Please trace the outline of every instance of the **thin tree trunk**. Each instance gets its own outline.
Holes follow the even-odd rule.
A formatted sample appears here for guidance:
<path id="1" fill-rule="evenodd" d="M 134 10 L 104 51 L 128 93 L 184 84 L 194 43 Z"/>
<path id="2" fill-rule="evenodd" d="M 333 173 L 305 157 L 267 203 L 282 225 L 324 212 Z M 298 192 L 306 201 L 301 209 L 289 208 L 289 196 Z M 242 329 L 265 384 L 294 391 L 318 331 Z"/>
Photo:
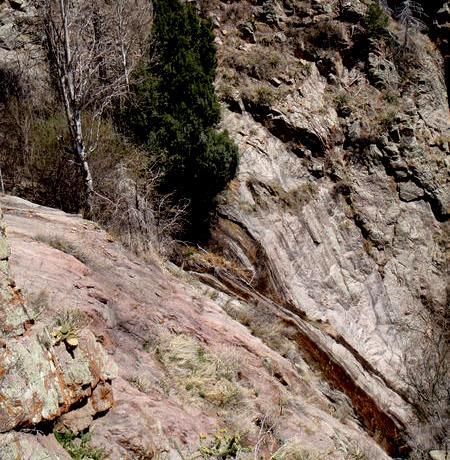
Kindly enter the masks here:
<path id="1" fill-rule="evenodd" d="M 130 84 L 128 66 L 127 54 L 123 43 L 121 43 L 121 47 L 122 63 L 124 71 L 125 82 L 128 93 L 130 90 Z"/>
<path id="2" fill-rule="evenodd" d="M 0 180 L 1 190 L 2 194 L 5 194 L 5 190 L 4 185 L 2 171 L 0 167 Z"/>
<path id="3" fill-rule="evenodd" d="M 93 14 L 93 22 L 94 36 L 95 42 L 97 46 L 101 41 L 103 32 L 101 26 L 100 16 L 99 14 L 98 7 L 95 7 Z M 97 52 L 98 60 L 98 64 L 99 78 L 101 82 L 106 82 L 107 78 L 107 73 L 104 58 L 101 54 Z"/>
<path id="4" fill-rule="evenodd" d="M 408 43 L 409 30 L 410 26 L 410 22 L 408 21 L 407 20 L 405 27 L 405 34 L 403 47 L 405 51 L 406 50 Z"/>
<path id="5" fill-rule="evenodd" d="M 88 218 L 92 217 L 92 202 L 94 190 L 92 177 L 87 157 L 86 148 L 84 139 L 81 115 L 81 111 L 78 106 L 75 93 L 74 71 L 72 59 L 70 36 L 69 31 L 67 5 L 65 0 L 60 0 L 60 11 L 63 24 L 65 62 L 63 66 L 63 74 L 61 80 L 61 86 L 66 114 L 70 132 L 73 140 L 75 153 L 82 169 L 84 185 L 83 208 L 84 216 Z"/>
<path id="6" fill-rule="evenodd" d="M 92 218 L 92 211 L 94 190 L 92 177 L 90 169 L 89 164 L 85 157 L 82 161 L 82 165 L 84 176 L 85 189 L 84 208 L 84 218 Z"/>
<path id="7" fill-rule="evenodd" d="M 124 18 L 125 10 L 124 1 L 118 0 L 116 9 L 116 13 L 118 18 L 118 22 L 117 27 L 118 38 L 120 42 L 120 51 L 122 60 L 122 64 L 124 73 L 125 81 L 127 92 L 129 92 L 130 88 L 129 72 L 128 63 L 128 54 L 125 43 L 124 38 L 126 31 L 124 25 Z"/>
<path id="8" fill-rule="evenodd" d="M 84 213 L 85 217 L 90 218 L 92 217 L 92 201 L 94 192 L 93 181 L 91 172 L 87 157 L 82 128 L 81 117 L 81 113 L 76 113 L 74 119 L 75 136 L 76 150 L 76 154 L 81 165 L 83 174 L 84 186 Z"/>

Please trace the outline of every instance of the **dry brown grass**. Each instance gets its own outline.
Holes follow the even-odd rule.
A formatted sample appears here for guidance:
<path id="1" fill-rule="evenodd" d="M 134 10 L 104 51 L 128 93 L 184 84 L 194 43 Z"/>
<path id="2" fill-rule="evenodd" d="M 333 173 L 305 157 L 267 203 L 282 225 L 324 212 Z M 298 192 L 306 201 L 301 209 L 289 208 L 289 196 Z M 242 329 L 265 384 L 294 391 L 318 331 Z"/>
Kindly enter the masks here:
<path id="1" fill-rule="evenodd" d="M 269 50 L 264 47 L 256 46 L 247 52 L 240 52 L 235 50 L 229 49 L 223 54 L 222 61 L 222 66 L 234 69 L 241 74 L 246 74 L 251 77 L 260 80 L 267 80 L 277 76 L 284 70 L 285 60 L 280 52 L 276 50 Z"/>
<path id="2" fill-rule="evenodd" d="M 275 103 L 280 97 L 281 92 L 270 85 L 265 83 L 259 83 L 246 86 L 243 90 L 242 93 L 243 100 L 248 102 L 253 105 L 257 107 L 268 107 Z"/>
<path id="3" fill-rule="evenodd" d="M 369 446 L 363 446 L 359 444 L 356 440 L 347 438 L 348 437 L 336 434 L 334 440 L 337 452 L 338 452 L 343 456 L 344 460 L 375 460 L 380 458 L 380 453 L 376 451 L 375 447 Z"/>
<path id="4" fill-rule="evenodd" d="M 225 9 L 223 16 L 223 20 L 226 24 L 228 22 L 236 24 L 236 22 L 246 20 L 252 17 L 252 11 L 251 4 L 245 1 L 241 1 L 223 5 Z"/>
<path id="5" fill-rule="evenodd" d="M 249 328 L 255 315 L 251 306 L 245 303 L 242 303 L 237 300 L 231 299 L 225 303 L 222 307 L 230 317 L 237 321 L 241 324 Z"/>
<path id="6" fill-rule="evenodd" d="M 272 455 L 271 460 L 325 460 L 326 457 L 322 453 L 304 449 L 300 440 L 295 438 L 289 440 L 282 446 Z"/>
<path id="7" fill-rule="evenodd" d="M 139 391 L 146 394 L 150 393 L 153 386 L 151 380 L 146 376 L 142 374 L 138 374 L 133 376 L 128 379 L 129 383 L 133 386 Z"/>
<path id="8" fill-rule="evenodd" d="M 384 92 L 379 91 L 368 84 L 362 76 L 355 75 L 351 88 L 342 90 L 332 86 L 329 87 L 329 106 L 334 105 L 340 114 L 344 113 L 357 115 L 361 123 L 361 127 L 359 138 L 354 140 L 356 144 L 368 145 L 377 142 L 382 135 L 389 131 L 394 123 L 397 116 L 401 111 L 401 107 L 400 100 L 395 97 Z"/>
<path id="9" fill-rule="evenodd" d="M 86 251 L 81 248 L 60 235 L 54 234 L 42 234 L 38 234 L 34 237 L 35 241 L 45 244 L 57 250 L 73 256 L 81 262 L 87 264 L 92 260 L 87 256 Z"/>
<path id="10" fill-rule="evenodd" d="M 289 356 L 297 351 L 294 343 L 288 338 L 286 333 L 288 328 L 282 321 L 261 310 L 244 303 L 232 299 L 227 302 L 222 307 L 227 313 L 231 317 L 249 329 L 255 336 L 260 338 L 265 344 L 285 357 Z"/>
<path id="11" fill-rule="evenodd" d="M 25 292 L 25 296 L 27 312 L 30 318 L 35 321 L 39 319 L 45 311 L 49 310 L 49 293 L 44 289 L 37 292 Z"/>
<path id="12" fill-rule="evenodd" d="M 213 349 L 207 348 L 197 340 L 189 336 L 166 333 L 161 336 L 156 351 L 157 357 L 165 366 L 172 381 L 178 392 L 194 403 L 200 404 L 205 402 L 220 408 L 228 408 L 233 407 L 243 402 L 246 390 L 240 384 L 238 380 L 239 365 L 237 349 L 229 348 Z"/>
<path id="13" fill-rule="evenodd" d="M 212 273 L 223 272 L 236 278 L 241 279 L 247 282 L 251 282 L 251 273 L 234 261 L 226 259 L 223 255 L 199 248 L 197 248 L 190 246 L 182 248 L 181 258 L 183 258 L 183 262 L 190 268 L 197 271 Z"/>

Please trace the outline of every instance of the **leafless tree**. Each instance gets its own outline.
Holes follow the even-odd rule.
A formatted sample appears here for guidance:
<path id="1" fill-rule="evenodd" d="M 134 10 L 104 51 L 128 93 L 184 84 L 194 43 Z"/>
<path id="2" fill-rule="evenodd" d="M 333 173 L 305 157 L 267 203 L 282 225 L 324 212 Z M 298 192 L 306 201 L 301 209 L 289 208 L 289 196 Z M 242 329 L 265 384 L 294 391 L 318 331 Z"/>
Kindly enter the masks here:
<path id="1" fill-rule="evenodd" d="M 143 177 L 136 178 L 129 166 L 124 162 L 120 163 L 114 168 L 103 166 L 105 159 L 100 164 L 94 163 L 94 169 L 102 168 L 103 172 L 99 174 L 99 192 L 93 201 L 93 213 L 96 220 L 102 223 L 107 230 L 118 237 L 126 246 L 142 256 L 152 258 L 157 255 L 164 257 L 169 257 L 174 249 L 176 235 L 180 234 L 184 228 L 187 212 L 187 203 L 177 203 L 172 195 L 164 195 L 158 192 L 158 187 L 161 180 L 162 174 L 155 165 L 148 167 Z"/>
<path id="2" fill-rule="evenodd" d="M 129 83 L 132 62 L 130 58 L 136 35 L 128 29 L 131 25 L 129 11 L 138 0 L 99 1 L 81 0 L 36 0 L 36 4 L 41 26 L 45 32 L 47 53 L 51 73 L 56 83 L 64 108 L 75 157 L 83 172 L 84 184 L 84 211 L 87 216 L 92 215 L 92 200 L 95 193 L 89 158 L 98 146 L 98 136 L 101 117 L 114 100 L 124 94 Z M 145 14 L 140 14 L 140 25 L 147 21 Z"/>
<path id="3" fill-rule="evenodd" d="M 120 60 L 127 90 L 129 90 L 130 84 L 130 75 L 139 59 L 144 53 L 148 44 L 147 36 L 150 29 L 150 24 L 152 16 L 152 11 L 148 7 L 148 2 L 139 5 L 139 1 L 121 0 L 115 0 L 111 11 L 110 24 L 113 30 L 116 46 L 120 54 Z"/>
<path id="4" fill-rule="evenodd" d="M 392 9 L 390 8 L 387 0 L 379 0 L 379 4 L 382 9 L 387 13 L 390 14 L 392 13 Z"/>
<path id="5" fill-rule="evenodd" d="M 425 15 L 423 8 L 417 0 L 404 0 L 401 5 L 398 15 L 398 19 L 405 29 L 404 34 L 404 39 L 403 48 L 406 49 L 408 45 L 409 38 L 412 31 L 418 31 L 423 30 L 426 26 L 422 19 Z"/>

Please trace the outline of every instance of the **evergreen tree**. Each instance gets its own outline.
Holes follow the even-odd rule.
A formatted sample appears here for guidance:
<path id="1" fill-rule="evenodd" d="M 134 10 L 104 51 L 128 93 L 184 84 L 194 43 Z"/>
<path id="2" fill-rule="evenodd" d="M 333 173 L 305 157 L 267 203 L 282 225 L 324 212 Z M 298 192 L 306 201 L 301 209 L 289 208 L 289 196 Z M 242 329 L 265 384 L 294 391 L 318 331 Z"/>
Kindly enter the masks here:
<path id="1" fill-rule="evenodd" d="M 213 87 L 217 64 L 213 33 L 210 22 L 199 18 L 193 6 L 176 0 L 154 0 L 155 17 L 153 31 L 155 63 L 144 66 L 140 69 L 134 89 L 134 104 L 127 114 L 127 123 L 141 141 L 147 144 L 151 152 L 159 154 L 167 172 L 164 187 L 167 191 L 174 191 L 181 197 L 186 197 L 191 200 L 192 218 L 195 224 L 204 222 L 211 208 L 213 198 L 235 174 L 238 160 L 237 148 L 226 134 L 214 131 L 220 119 L 220 107 Z"/>
<path id="2" fill-rule="evenodd" d="M 368 32 L 371 37 L 380 37 L 386 33 L 389 22 L 387 11 L 382 2 L 372 2 L 369 7 L 366 15 L 364 19 L 364 23 Z"/>

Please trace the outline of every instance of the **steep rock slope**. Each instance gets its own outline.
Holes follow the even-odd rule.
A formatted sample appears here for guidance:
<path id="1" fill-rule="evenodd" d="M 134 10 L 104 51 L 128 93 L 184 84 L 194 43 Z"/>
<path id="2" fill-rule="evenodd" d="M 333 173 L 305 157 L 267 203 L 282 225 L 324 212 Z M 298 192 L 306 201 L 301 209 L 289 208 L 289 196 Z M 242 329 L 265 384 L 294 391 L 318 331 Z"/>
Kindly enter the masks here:
<path id="1" fill-rule="evenodd" d="M 239 174 L 222 198 L 210 246 L 211 254 L 189 249 L 184 271 L 135 258 L 89 221 L 12 198 L 3 198 L 12 246 L 11 269 L 19 287 L 26 289 L 31 311 L 4 271 L 2 277 L 0 376 L 0 457 L 67 458 L 52 436 L 53 430 L 89 431 L 94 445 L 102 447 L 108 459 L 174 457 L 199 452 L 219 428 L 226 428 L 229 435 L 241 434 L 241 443 L 267 457 L 282 445 L 337 459 L 407 457 L 411 433 L 424 446 L 434 445 L 427 430 L 417 427 L 414 395 L 405 368 L 414 345 L 405 329 L 419 311 L 442 311 L 446 304 L 449 122 L 442 59 L 426 35 L 414 34 L 414 55 L 393 53 L 378 39 L 367 36 L 364 23 L 369 1 L 286 1 L 202 3 L 215 24 L 221 62 L 217 86 L 226 105 L 223 123 L 239 145 L 242 156 Z M 18 23 L 0 20 L 0 59 L 13 60 L 24 41 L 19 25 L 26 14 L 21 2 L 0 2 Z M 53 337 L 54 321 L 64 310 L 85 312 L 91 323 L 77 338 L 76 355 L 66 341 Z M 390 34 L 398 45 L 404 30 L 391 20 Z M 17 364 L 29 358 L 20 385 L 16 387 Z M 72 374 L 78 354 L 84 355 L 82 376 Z M 9 253 L 1 239 L 0 262 L 5 270 Z M 119 366 L 119 378 L 109 382 L 114 373 L 111 355 Z M 106 395 L 106 404 L 97 404 L 96 392 Z M 117 402 L 106 414 L 111 404 L 110 384 Z"/>
<path id="2" fill-rule="evenodd" d="M 1 276 L 0 321 L 0 455 L 2 459 L 24 458 L 31 459 L 44 458 L 61 459 L 68 458 L 66 453 L 44 436 L 34 437 L 27 433 L 49 422 L 68 412 L 76 405 L 82 405 L 88 409 L 91 416 L 109 409 L 113 402 L 110 383 L 116 372 L 115 365 L 96 341 L 92 333 L 85 328 L 80 329 L 77 341 L 70 346 L 65 337 L 58 335 L 61 331 L 56 323 L 41 321 L 37 323 L 39 312 L 28 306 L 10 278 L 9 267 L 10 249 L 6 240 L 3 219 L 0 213 Z"/>
<path id="3" fill-rule="evenodd" d="M 5 213 L 12 253 L 10 260 L 12 274 L 30 299 L 45 295 L 47 299 L 42 317 L 51 320 L 61 308 L 84 311 L 91 321 L 88 327 L 119 367 L 118 378 L 111 381 L 116 405 L 99 417 L 86 417 L 85 405 L 81 405 L 49 425 L 37 429 L 50 433 L 54 430 L 69 429 L 75 433 L 89 429 L 95 446 L 103 446 L 106 457 L 111 459 L 164 457 L 179 458 L 178 451 L 196 453 L 201 432 L 208 437 L 223 427 L 230 434 L 240 432 L 242 444 L 252 448 L 258 445 L 260 455 L 267 455 L 283 444 L 298 445 L 310 452 L 320 452 L 332 459 L 344 459 L 349 452 L 362 452 L 373 460 L 389 458 L 361 428 L 344 395 L 330 389 L 312 369 L 299 357 L 295 365 L 279 355 L 226 313 L 226 309 L 239 302 L 223 292 L 208 287 L 193 276 L 174 267 L 172 274 L 152 263 L 145 263 L 128 253 L 95 225 L 76 216 L 34 205 L 18 198 L 2 197 L 1 205 Z M 5 434 L 2 442 L 7 445 L 13 435 Z M 5 449 L 3 459 L 16 458 Z M 242 451 L 241 455 L 254 456 L 253 452 Z"/>
<path id="4" fill-rule="evenodd" d="M 412 316 L 429 308 L 442 311 L 447 303 L 446 250 L 449 197 L 448 176 L 449 122 L 442 60 L 427 37 L 416 33 L 410 64 L 404 65 L 401 48 L 393 55 L 383 40 L 367 37 L 363 27 L 369 2 L 317 2 L 265 2 L 260 6 L 247 3 L 219 6 L 214 18 L 221 57 L 221 76 L 217 85 L 229 107 L 222 122 L 239 145 L 242 155 L 238 177 L 222 200 L 211 248 L 235 262 L 246 277 L 231 282 L 237 292 L 245 283 L 314 328 L 322 337 L 310 346 L 300 345 L 312 361 L 319 361 L 323 374 L 349 396 L 370 432 L 379 433 L 386 448 L 396 455 L 402 452 L 401 432 L 414 425 L 410 409 L 414 399 L 404 377 L 411 346 L 404 330 Z M 391 21 L 391 36 L 401 38 L 405 31 Z M 362 366 L 366 374 L 356 379 L 351 369 Z M 335 374 L 352 374 L 352 386 Z M 329 361 L 336 363 L 336 372 L 328 372 Z"/>

